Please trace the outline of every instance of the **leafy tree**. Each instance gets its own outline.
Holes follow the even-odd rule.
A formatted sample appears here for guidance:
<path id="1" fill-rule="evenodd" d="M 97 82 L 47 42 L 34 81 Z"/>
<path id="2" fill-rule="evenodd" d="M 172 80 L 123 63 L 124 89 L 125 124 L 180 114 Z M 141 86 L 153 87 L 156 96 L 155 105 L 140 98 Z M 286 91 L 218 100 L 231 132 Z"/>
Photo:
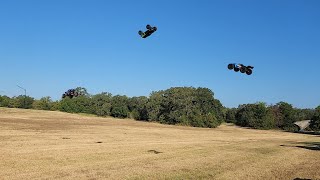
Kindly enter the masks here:
<path id="1" fill-rule="evenodd" d="M 230 108 L 232 109 L 227 109 L 226 114 L 226 122 L 231 123 L 236 123 L 236 118 L 237 108 Z"/>
<path id="2" fill-rule="evenodd" d="M 32 105 L 34 101 L 34 98 L 33 98 L 29 96 L 20 95 L 16 97 L 14 97 L 12 98 L 10 104 L 11 102 L 11 107 L 17 108 L 21 108 L 30 109 L 32 108 Z"/>
<path id="3" fill-rule="evenodd" d="M 148 121 L 158 121 L 159 119 L 160 114 L 161 104 L 163 100 L 164 91 L 153 91 L 150 95 L 149 100 L 146 106 L 148 113 Z"/>
<path id="4" fill-rule="evenodd" d="M 86 88 L 82 87 L 79 87 L 75 88 L 75 90 L 80 96 L 75 97 L 71 99 L 69 98 L 65 98 L 60 101 L 56 104 L 54 104 L 53 109 L 57 109 L 61 111 L 72 113 L 83 113 L 94 114 L 95 112 L 95 110 L 93 106 L 92 105 L 91 97 Z"/>
<path id="5" fill-rule="evenodd" d="M 129 113 L 128 105 L 129 101 L 128 97 L 127 96 L 123 96 L 117 95 L 113 97 L 111 101 L 111 116 L 121 118 L 127 118 Z"/>
<path id="6" fill-rule="evenodd" d="M 78 107 L 77 106 L 74 102 L 74 99 L 66 98 L 65 98 L 61 100 L 58 105 L 58 110 L 60 111 L 72 113 L 78 113 L 80 112 Z"/>
<path id="7" fill-rule="evenodd" d="M 248 104 L 240 106 L 238 111 L 236 114 L 236 120 L 237 118 L 236 124 L 241 126 L 250 127 L 258 129 L 270 129 L 274 127 L 274 120 L 272 112 L 266 107 L 265 103 L 257 103 L 255 104 Z"/>
<path id="8" fill-rule="evenodd" d="M 315 131 L 320 131 L 320 106 L 318 106 L 315 110 L 315 112 L 312 118 L 311 119 L 310 128 Z"/>
<path id="9" fill-rule="evenodd" d="M 12 107 L 10 105 L 10 101 L 11 101 L 10 97 L 6 96 L 0 96 L 0 107 Z"/>
<path id="10" fill-rule="evenodd" d="M 148 101 L 149 101 L 147 97 L 143 96 L 139 96 L 141 97 L 133 97 L 129 99 L 129 103 L 128 108 L 131 113 L 131 117 L 134 119 L 138 120 L 142 120 L 147 121 L 149 117 L 147 107 Z"/>
<path id="11" fill-rule="evenodd" d="M 295 116 L 295 112 L 296 113 L 292 105 L 285 102 L 280 102 L 275 105 L 277 106 L 274 107 L 278 112 L 276 120 L 278 122 L 276 123 L 278 127 L 285 130 L 294 131 L 298 130 L 296 126 L 295 127 L 294 122 L 298 121 L 297 116 Z"/>
<path id="12" fill-rule="evenodd" d="M 77 111 L 75 112 L 80 113 L 94 114 L 95 110 L 94 112 L 94 107 L 92 106 L 92 102 L 90 97 L 88 96 L 79 96 L 77 97 L 72 99 L 72 102 L 75 103 L 76 108 L 77 106 Z"/>
<path id="13" fill-rule="evenodd" d="M 109 116 L 111 114 L 111 110 L 112 106 L 111 103 L 112 99 L 112 95 L 111 93 L 103 92 L 103 93 L 95 95 L 92 97 L 92 101 L 94 112 L 96 115 L 101 116 Z"/>
<path id="14" fill-rule="evenodd" d="M 75 87 L 75 92 L 76 92 L 81 95 L 84 96 L 90 96 L 86 88 L 82 87 L 77 87 L 76 89 Z"/>
<path id="15" fill-rule="evenodd" d="M 54 111 L 58 111 L 59 110 L 60 102 L 59 101 L 55 101 L 51 103 L 51 109 L 49 110 Z"/>
<path id="16" fill-rule="evenodd" d="M 34 109 L 45 110 L 51 110 L 53 104 L 52 103 L 51 97 L 47 96 L 48 97 L 43 97 L 39 100 L 35 100 L 33 103 L 33 105 L 32 105 Z"/>
<path id="17" fill-rule="evenodd" d="M 269 109 L 272 113 L 274 118 L 274 122 L 275 128 L 279 128 L 283 127 L 283 118 L 281 112 L 281 111 L 277 105 L 273 105 L 275 106 L 270 106 Z"/>
<path id="18" fill-rule="evenodd" d="M 200 127 L 215 127 L 220 124 L 223 120 L 224 116 L 222 111 L 223 107 L 220 102 L 213 98 L 213 92 L 209 89 L 205 88 L 183 87 L 176 87 L 163 91 L 153 92 L 150 97 L 148 104 L 148 109 L 149 117 L 153 120 L 161 122 L 159 123 L 188 125 Z"/>
<path id="19" fill-rule="evenodd" d="M 307 120 L 311 120 L 311 119 L 314 115 L 315 114 L 315 110 L 313 109 L 295 109 L 295 117 L 298 121 Z"/>
<path id="20" fill-rule="evenodd" d="M 124 118 L 128 117 L 129 110 L 128 109 L 126 106 L 115 106 L 117 107 L 112 107 L 111 114 L 111 116 L 119 118 Z"/>

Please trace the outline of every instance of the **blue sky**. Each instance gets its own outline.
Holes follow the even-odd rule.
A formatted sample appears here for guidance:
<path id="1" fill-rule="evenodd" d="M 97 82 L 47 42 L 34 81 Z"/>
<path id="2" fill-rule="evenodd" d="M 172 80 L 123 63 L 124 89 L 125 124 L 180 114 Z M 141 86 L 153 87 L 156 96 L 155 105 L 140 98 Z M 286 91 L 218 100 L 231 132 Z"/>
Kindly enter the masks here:
<path id="1" fill-rule="evenodd" d="M 110 92 L 115 95 L 119 94 L 131 96 L 148 96 L 150 92 L 180 86 L 206 87 L 213 90 L 216 98 L 228 107 L 236 107 L 240 104 L 262 101 L 272 105 L 283 100 L 300 108 L 313 108 L 320 105 L 319 81 L 320 53 L 320 1 L 316 0 L 193 0 L 163 0 L 159 1 L 105 0 L 1 0 L 0 5 L 0 95 L 17 96 L 23 92 L 16 85 L 26 87 L 29 95 L 38 99 L 44 96 L 50 96 L 55 100 L 59 99 L 62 93 L 68 89 L 79 86 L 86 87 L 90 93 Z M 226 65 L 231 62 L 241 63 L 255 66 L 254 73 L 250 76 L 229 71 Z M 158 31 L 146 39 L 139 38 L 137 31 L 145 29 L 146 24 L 158 26 Z"/>

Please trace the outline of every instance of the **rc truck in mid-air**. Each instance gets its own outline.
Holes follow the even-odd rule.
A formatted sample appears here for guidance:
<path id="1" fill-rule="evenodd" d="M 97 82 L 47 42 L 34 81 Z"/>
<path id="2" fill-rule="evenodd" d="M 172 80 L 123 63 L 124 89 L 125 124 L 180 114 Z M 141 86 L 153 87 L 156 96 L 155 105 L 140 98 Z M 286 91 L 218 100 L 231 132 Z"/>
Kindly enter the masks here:
<path id="1" fill-rule="evenodd" d="M 65 92 L 62 96 L 62 98 L 64 98 L 68 97 L 72 99 L 74 97 L 78 97 L 80 94 L 74 89 L 69 89 L 69 90 Z"/>
<path id="2" fill-rule="evenodd" d="M 254 67 L 252 66 L 246 66 L 242 64 L 232 63 L 230 64 L 228 64 L 228 69 L 230 70 L 234 70 L 236 72 L 246 73 L 247 75 L 251 75 L 252 73 L 252 71 Z"/>
<path id="3" fill-rule="evenodd" d="M 140 30 L 138 33 L 142 38 L 146 38 L 152 34 L 156 31 L 157 31 L 157 27 L 152 27 L 152 26 L 148 24 L 149 25 L 146 25 L 147 30 L 144 32 Z"/>

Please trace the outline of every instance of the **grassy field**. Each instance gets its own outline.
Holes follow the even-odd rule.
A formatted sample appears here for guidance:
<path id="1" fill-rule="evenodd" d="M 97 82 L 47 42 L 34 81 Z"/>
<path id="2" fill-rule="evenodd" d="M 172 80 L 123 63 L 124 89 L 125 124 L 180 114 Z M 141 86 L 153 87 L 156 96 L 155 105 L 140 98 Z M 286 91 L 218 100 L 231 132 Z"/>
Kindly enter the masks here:
<path id="1" fill-rule="evenodd" d="M 273 131 L 255 130 L 226 125 L 222 125 L 215 129 L 206 129 L 163 125 L 159 124 L 109 118 L 102 118 L 56 112 L 0 108 L 0 179 L 242 179 L 294 179 L 298 178 L 305 179 L 320 179 L 320 136 Z"/>

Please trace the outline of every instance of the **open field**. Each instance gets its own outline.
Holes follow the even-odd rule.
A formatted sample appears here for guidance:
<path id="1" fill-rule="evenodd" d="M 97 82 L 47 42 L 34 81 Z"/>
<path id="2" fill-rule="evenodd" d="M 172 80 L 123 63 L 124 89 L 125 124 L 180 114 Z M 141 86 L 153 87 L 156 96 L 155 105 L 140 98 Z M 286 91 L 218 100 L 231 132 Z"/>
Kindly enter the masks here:
<path id="1" fill-rule="evenodd" d="M 159 124 L 109 118 L 101 118 L 56 112 L 0 108 L 0 179 L 242 179 L 320 179 L 320 135 L 313 135 L 299 134 L 276 131 L 266 131 L 241 128 L 229 125 L 223 125 L 215 129 L 206 129 L 163 125 Z"/>

